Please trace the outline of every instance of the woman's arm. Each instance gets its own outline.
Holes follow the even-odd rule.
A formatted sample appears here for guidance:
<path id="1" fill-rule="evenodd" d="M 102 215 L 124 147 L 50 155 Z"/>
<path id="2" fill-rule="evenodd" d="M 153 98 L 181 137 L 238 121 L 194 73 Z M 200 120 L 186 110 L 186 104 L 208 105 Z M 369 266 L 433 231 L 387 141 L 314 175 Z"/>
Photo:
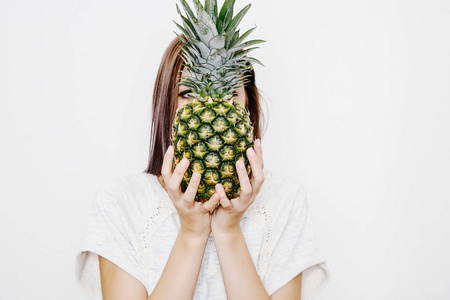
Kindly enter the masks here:
<path id="1" fill-rule="evenodd" d="M 292 299 L 301 300 L 301 295 L 302 273 L 298 274 L 295 278 L 278 290 L 270 297 L 267 293 L 257 273 L 246 244 L 245 239 L 241 230 L 238 230 L 225 233 L 220 233 L 212 231 L 226 290 L 227 295 L 227 299 L 281 299 L 285 300 Z"/>
<path id="2" fill-rule="evenodd" d="M 132 299 L 147 300 L 147 293 L 143 284 L 130 274 L 107 259 L 99 255 L 98 257 L 99 261 L 100 274 L 102 295 L 104 300 Z"/>
<path id="3" fill-rule="evenodd" d="M 201 266 L 206 245 L 211 232 L 211 225 L 210 211 L 216 206 L 218 202 L 209 200 L 204 203 L 194 201 L 198 188 L 200 182 L 201 174 L 195 171 L 185 192 L 183 194 L 180 186 L 183 177 L 190 163 L 187 158 L 183 158 L 172 173 L 172 164 L 174 157 L 174 147 L 170 145 L 164 157 L 162 169 L 163 186 L 173 203 L 178 213 L 180 220 L 180 230 L 160 279 L 149 299 L 189 299 L 193 299 L 196 285 Z"/>
<path id="4" fill-rule="evenodd" d="M 177 237 L 161 277 L 151 295 L 147 299 L 147 293 L 142 283 L 119 267 L 103 257 L 99 256 L 100 271 L 103 300 L 135 299 L 140 300 L 177 299 L 193 299 L 194 293 L 200 270 L 207 241 L 209 236 L 199 237 L 180 229 Z"/>
<path id="5" fill-rule="evenodd" d="M 181 229 L 175 242 L 167 263 L 163 271 L 160 279 L 154 290 L 147 300 L 172 299 L 193 299 L 194 294 L 205 250 L 209 235 L 206 235 L 202 237 L 194 236 L 187 232 Z"/>
<path id="6" fill-rule="evenodd" d="M 262 149 L 259 138 L 254 143 L 255 149 L 247 148 L 246 153 L 251 165 L 252 173 L 252 178 L 251 183 L 249 178 L 243 161 L 239 160 L 235 163 L 239 179 L 241 191 L 239 197 L 234 199 L 229 200 L 222 184 L 215 184 L 216 192 L 212 197 L 219 197 L 221 206 L 212 213 L 211 228 L 227 295 L 227 299 L 270 299 L 260 279 L 250 255 L 240 224 L 242 217 L 257 196 L 265 179 L 263 170 Z"/>
<path id="7" fill-rule="evenodd" d="M 217 253 L 227 295 L 227 299 L 231 300 L 236 299 L 271 299 L 267 293 L 260 279 L 250 255 L 244 236 L 240 227 L 233 231 L 223 232 L 213 231 L 214 241 Z"/>

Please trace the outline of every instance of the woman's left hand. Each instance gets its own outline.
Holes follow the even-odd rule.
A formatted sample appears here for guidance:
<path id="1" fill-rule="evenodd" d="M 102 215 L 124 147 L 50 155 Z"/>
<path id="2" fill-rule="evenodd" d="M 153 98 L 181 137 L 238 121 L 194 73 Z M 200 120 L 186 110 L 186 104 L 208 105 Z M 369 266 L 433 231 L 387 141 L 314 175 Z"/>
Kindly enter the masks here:
<path id="1" fill-rule="evenodd" d="M 216 191 L 211 198 L 215 197 L 220 198 L 220 206 L 213 211 L 211 215 L 211 229 L 213 234 L 219 232 L 231 232 L 240 229 L 240 221 L 245 212 L 254 201 L 261 188 L 264 181 L 262 149 L 260 139 L 257 139 L 254 144 L 255 149 L 249 148 L 246 151 L 252 170 L 252 177 L 250 182 L 244 163 L 240 160 L 236 162 L 236 167 L 241 189 L 240 196 L 234 199 L 229 200 L 221 184 L 215 184 Z"/>

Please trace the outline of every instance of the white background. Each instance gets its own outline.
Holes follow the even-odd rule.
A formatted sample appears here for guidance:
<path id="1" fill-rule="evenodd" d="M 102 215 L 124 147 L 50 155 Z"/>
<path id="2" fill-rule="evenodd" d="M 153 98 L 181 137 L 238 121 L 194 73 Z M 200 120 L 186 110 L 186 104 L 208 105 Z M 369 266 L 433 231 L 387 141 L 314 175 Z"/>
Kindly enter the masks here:
<path id="1" fill-rule="evenodd" d="M 254 1 L 241 29 L 259 26 L 250 37 L 268 40 L 252 54 L 264 63 L 265 67 L 256 66 L 257 82 L 267 102 L 269 114 L 268 128 L 262 142 L 266 167 L 297 177 L 306 188 L 319 248 L 327 259 L 331 275 L 330 282 L 319 300 L 446 299 L 450 298 L 450 200 L 448 186 L 450 179 L 450 114 L 449 104 L 450 62 L 450 1 L 381 0 L 336 1 Z M 92 196 L 99 185 L 113 178 L 143 172 L 148 161 L 151 101 L 154 80 L 163 52 L 175 35 L 176 1 L 81 1 L 20 0 L 1 2 L 0 7 L 0 178 L 1 182 L 0 237 L 0 299 L 87 299 L 77 287 L 74 274 L 75 254 L 81 242 Z M 238 1 L 237 8 L 242 8 L 249 1 Z"/>

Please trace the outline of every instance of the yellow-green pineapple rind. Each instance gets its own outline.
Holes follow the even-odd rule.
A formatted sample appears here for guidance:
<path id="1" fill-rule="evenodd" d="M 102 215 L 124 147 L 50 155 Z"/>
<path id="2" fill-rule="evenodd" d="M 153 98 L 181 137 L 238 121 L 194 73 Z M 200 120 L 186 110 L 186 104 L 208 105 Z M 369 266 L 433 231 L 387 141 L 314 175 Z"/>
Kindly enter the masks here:
<path id="1" fill-rule="evenodd" d="M 185 192 L 193 173 L 198 172 L 202 175 L 195 201 L 206 202 L 215 192 L 215 186 L 218 182 L 223 185 L 228 198 L 233 199 L 240 195 L 240 184 L 236 169 L 236 160 L 243 160 L 245 164 L 249 178 L 252 172 L 250 164 L 246 154 L 246 149 L 253 146 L 253 129 L 248 111 L 239 104 L 233 101 L 202 101 L 194 100 L 186 104 L 177 111 L 172 127 L 172 143 L 174 147 L 174 167 L 185 157 L 190 160 L 190 165 L 184 176 L 181 185 L 182 192 Z"/>

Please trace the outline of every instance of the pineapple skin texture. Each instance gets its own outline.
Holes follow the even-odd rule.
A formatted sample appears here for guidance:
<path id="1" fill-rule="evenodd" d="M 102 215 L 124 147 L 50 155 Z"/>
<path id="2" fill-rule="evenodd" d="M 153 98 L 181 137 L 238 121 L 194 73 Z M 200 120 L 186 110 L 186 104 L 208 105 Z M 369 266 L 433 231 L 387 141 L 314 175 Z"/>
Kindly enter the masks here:
<path id="1" fill-rule="evenodd" d="M 240 185 L 236 167 L 237 160 L 243 160 L 247 171 L 247 175 L 251 178 L 252 170 L 245 151 L 253 145 L 253 128 L 248 111 L 238 103 L 231 100 L 212 99 L 208 97 L 207 101 L 202 101 L 196 98 L 178 109 L 172 124 L 172 131 L 171 140 L 174 150 L 173 169 L 185 157 L 191 162 L 181 182 L 181 191 L 185 192 L 194 172 L 200 172 L 201 180 L 197 190 L 195 201 L 200 202 L 207 202 L 215 192 L 215 185 L 221 183 L 229 200 L 240 196 Z"/>

